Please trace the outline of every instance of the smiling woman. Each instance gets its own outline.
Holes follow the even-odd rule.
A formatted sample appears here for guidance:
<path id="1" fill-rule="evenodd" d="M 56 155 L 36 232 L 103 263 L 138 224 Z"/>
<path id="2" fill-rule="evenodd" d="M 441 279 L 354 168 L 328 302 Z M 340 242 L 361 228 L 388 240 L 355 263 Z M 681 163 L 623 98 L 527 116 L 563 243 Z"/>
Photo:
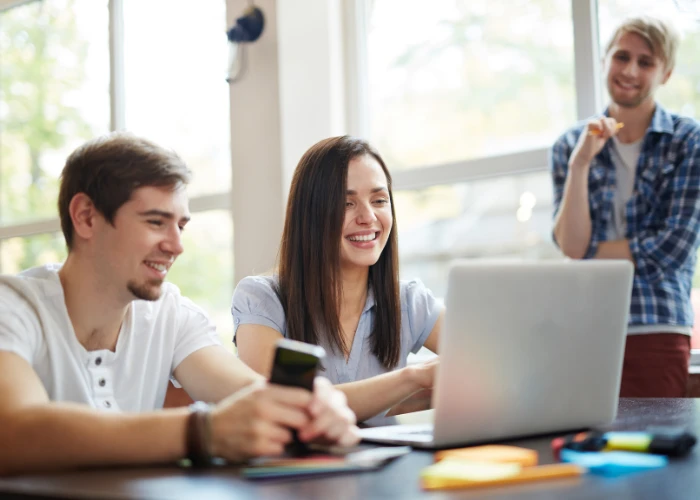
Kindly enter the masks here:
<path id="1" fill-rule="evenodd" d="M 324 140 L 311 147 L 300 160 L 292 180 L 280 250 L 278 267 L 272 275 L 244 278 L 234 292 L 232 309 L 239 357 L 262 375 L 269 375 L 274 345 L 282 337 L 322 345 L 328 353 L 323 373 L 345 393 L 359 420 L 382 417 L 388 409 L 422 390 L 432 388 L 436 361 L 406 367 L 407 355 L 425 346 L 436 353 L 443 307 L 419 281 L 398 281 L 398 242 L 390 174 L 380 155 L 364 141 L 345 136 Z"/>

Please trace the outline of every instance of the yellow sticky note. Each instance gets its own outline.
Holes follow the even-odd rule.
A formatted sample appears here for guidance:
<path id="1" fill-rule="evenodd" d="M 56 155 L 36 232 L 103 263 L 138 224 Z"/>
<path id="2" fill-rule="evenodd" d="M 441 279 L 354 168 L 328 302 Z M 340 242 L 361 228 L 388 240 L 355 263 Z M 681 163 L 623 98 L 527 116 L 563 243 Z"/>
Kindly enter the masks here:
<path id="1" fill-rule="evenodd" d="M 522 467 L 518 464 L 477 462 L 471 462 L 460 460 L 445 459 L 422 470 L 420 475 L 424 485 L 449 483 L 454 481 L 461 482 L 471 482 L 492 481 L 501 480 L 509 477 L 518 475 L 521 471 Z"/>
<path id="2" fill-rule="evenodd" d="M 474 462 L 516 463 L 524 467 L 537 465 L 538 461 L 538 453 L 534 450 L 520 447 L 505 445 L 485 445 L 483 446 L 478 446 L 455 449 L 450 449 L 436 452 L 434 456 L 436 462 L 446 459 L 453 459 L 466 460 Z"/>
<path id="3" fill-rule="evenodd" d="M 422 488 L 426 490 L 437 490 L 502 485 L 523 482 L 579 476 L 586 470 L 576 465 L 566 463 L 528 467 L 522 467 L 518 464 L 509 463 L 483 463 L 460 460 L 446 459 L 422 470 L 420 475 Z"/>

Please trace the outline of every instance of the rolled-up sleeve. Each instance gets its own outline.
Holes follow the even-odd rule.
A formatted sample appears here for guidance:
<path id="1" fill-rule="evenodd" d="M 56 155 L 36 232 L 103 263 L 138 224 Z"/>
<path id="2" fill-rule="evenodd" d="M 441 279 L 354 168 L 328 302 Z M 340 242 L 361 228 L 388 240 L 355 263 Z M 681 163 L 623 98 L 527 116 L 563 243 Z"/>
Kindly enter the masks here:
<path id="1" fill-rule="evenodd" d="M 33 364 L 42 342 L 42 335 L 38 317 L 29 304 L 10 288 L 0 283 L 0 350 L 12 352 L 18 355 L 29 363 Z"/>
<path id="2" fill-rule="evenodd" d="M 563 200 L 565 184 L 568 173 L 568 162 L 574 147 L 578 140 L 582 131 L 582 126 L 568 131 L 557 140 L 551 149 L 549 161 L 551 162 L 549 166 L 553 184 L 553 216 L 552 220 L 555 222 Z M 593 258 L 597 252 L 598 246 L 598 241 L 594 236 L 596 232 L 592 227 L 592 234 L 586 251 L 583 257 L 585 259 Z M 554 228 L 553 226 L 551 236 L 554 243 L 559 246 L 554 233 Z M 594 219 L 591 224 L 595 224 Z"/>
<path id="3" fill-rule="evenodd" d="M 406 311 L 411 339 L 411 352 L 416 353 L 424 344 L 434 327 L 444 307 L 443 302 L 435 298 L 431 291 L 425 287 L 419 279 L 406 282 L 402 282 L 402 307 Z"/>
<path id="4" fill-rule="evenodd" d="M 28 363 L 33 364 L 39 342 L 37 329 L 29 325 L 24 321 L 14 312 L 0 307 L 0 350 L 14 353 L 25 359 Z"/>
<path id="5" fill-rule="evenodd" d="M 556 219 L 563 197 L 563 192 L 567 174 L 568 162 L 570 151 L 566 139 L 566 134 L 557 140 L 550 151 L 550 169 L 553 185 L 553 219 Z"/>
<path id="6" fill-rule="evenodd" d="M 274 278 L 266 276 L 251 276 L 241 280 L 234 291 L 231 310 L 234 324 L 234 342 L 238 327 L 245 324 L 261 325 L 274 329 L 286 337 L 286 319 L 283 307 L 274 288 Z"/>
<path id="7" fill-rule="evenodd" d="M 696 133 L 684 143 L 682 159 L 673 172 L 668 187 L 671 192 L 668 213 L 663 226 L 660 230 L 642 232 L 630 238 L 629 244 L 636 266 L 636 273 L 651 282 L 660 280 L 669 269 L 676 270 L 693 254 L 697 251 L 700 226 L 700 136 Z"/>
<path id="8" fill-rule="evenodd" d="M 173 355 L 173 360 L 171 371 L 174 371 L 184 359 L 194 352 L 205 347 L 221 345 L 221 342 L 214 324 L 206 313 L 199 307 L 186 297 L 178 296 L 177 301 L 178 320 L 177 339 Z"/>

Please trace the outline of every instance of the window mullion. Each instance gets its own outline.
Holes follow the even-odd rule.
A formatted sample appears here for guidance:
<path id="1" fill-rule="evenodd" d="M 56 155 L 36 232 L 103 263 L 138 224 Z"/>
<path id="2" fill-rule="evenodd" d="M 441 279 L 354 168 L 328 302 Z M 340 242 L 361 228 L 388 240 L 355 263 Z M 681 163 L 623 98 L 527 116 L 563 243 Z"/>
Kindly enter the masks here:
<path id="1" fill-rule="evenodd" d="M 489 178 L 502 177 L 545 171 L 547 171 L 549 148 L 541 148 L 528 151 L 454 162 L 414 169 L 397 170 L 392 173 L 392 183 L 394 190 L 408 190 L 421 189 L 436 185 L 455 184 Z"/>
<path id="2" fill-rule="evenodd" d="M 369 116 L 367 45 L 367 0 L 343 0 L 344 57 L 345 61 L 344 76 L 346 99 L 346 108 L 345 113 L 347 130 L 349 134 L 361 137 L 370 137 Z"/>
<path id="3" fill-rule="evenodd" d="M 574 42 L 575 79 L 576 91 L 577 119 L 583 120 L 599 112 L 602 106 L 601 77 L 601 67 L 599 49 L 599 40 L 597 0 L 571 0 Z"/>
<path id="4" fill-rule="evenodd" d="M 124 73 L 125 69 L 124 58 L 124 0 L 109 0 L 109 35 L 110 57 L 110 109 L 111 113 L 110 130 L 114 131 L 119 130 L 124 130 L 126 127 L 125 108 L 125 82 Z"/>
<path id="5" fill-rule="evenodd" d="M 24 237 L 46 233 L 52 233 L 60 230 L 60 222 L 58 218 L 53 218 L 49 219 L 45 219 L 22 224 L 18 224 L 0 227 L 0 241 L 11 238 L 20 237 Z"/>

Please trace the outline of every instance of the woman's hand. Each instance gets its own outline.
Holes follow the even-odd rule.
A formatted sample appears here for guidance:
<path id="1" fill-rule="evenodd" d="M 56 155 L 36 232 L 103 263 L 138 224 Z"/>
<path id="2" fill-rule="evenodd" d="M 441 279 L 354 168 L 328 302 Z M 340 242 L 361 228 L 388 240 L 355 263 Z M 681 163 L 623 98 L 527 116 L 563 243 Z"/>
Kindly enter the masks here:
<path id="1" fill-rule="evenodd" d="M 417 389 L 413 394 L 391 408 L 385 416 L 391 416 L 418 411 L 425 410 L 431 408 L 432 394 L 436 371 L 439 365 L 439 357 L 435 357 L 429 361 L 406 367 L 410 379 L 415 385 Z"/>
<path id="2" fill-rule="evenodd" d="M 434 382 L 436 371 L 439 365 L 439 357 L 436 357 L 428 361 L 418 364 L 409 366 L 405 369 L 409 370 L 411 380 L 415 383 L 418 389 L 432 389 Z"/>

